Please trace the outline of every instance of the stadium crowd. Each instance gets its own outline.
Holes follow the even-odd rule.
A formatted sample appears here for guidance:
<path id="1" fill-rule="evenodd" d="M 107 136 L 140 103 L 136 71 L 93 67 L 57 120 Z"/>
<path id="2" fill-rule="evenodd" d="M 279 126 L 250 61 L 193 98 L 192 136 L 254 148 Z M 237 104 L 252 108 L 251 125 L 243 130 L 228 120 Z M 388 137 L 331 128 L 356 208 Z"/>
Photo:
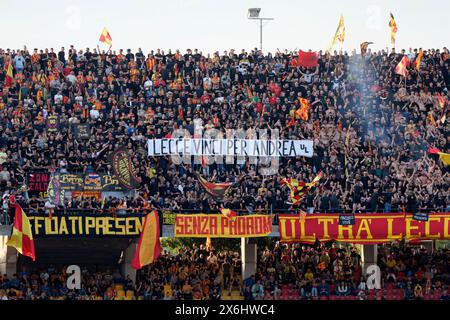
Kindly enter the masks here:
<path id="1" fill-rule="evenodd" d="M 429 146 L 448 152 L 450 139 L 448 121 L 440 121 L 448 112 L 440 107 L 437 100 L 438 93 L 448 100 L 449 70 L 449 50 L 425 49 L 419 73 L 411 62 L 406 79 L 394 72 L 395 67 L 405 53 L 413 62 L 419 51 L 370 51 L 363 57 L 355 52 L 328 54 L 318 51 L 318 66 L 314 68 L 291 67 L 290 62 L 297 53 L 281 52 L 262 54 L 259 50 L 206 54 L 189 49 L 184 53 L 158 50 L 145 54 L 140 48 L 138 52 L 83 50 L 72 46 L 68 49 L 22 50 L 0 49 L 0 167 L 0 189 L 4 209 L 8 208 L 8 196 L 26 185 L 26 173 L 38 169 L 46 171 L 111 173 L 108 155 L 121 146 L 126 146 L 132 156 L 142 183 L 137 193 L 141 202 L 161 209 L 215 211 L 221 206 L 249 212 L 292 209 L 288 188 L 279 184 L 282 177 L 293 177 L 308 182 L 322 169 L 324 177 L 320 184 L 306 196 L 301 206 L 310 212 L 418 211 L 448 211 L 450 207 L 449 169 L 436 156 L 426 153 Z M 174 129 L 186 129 L 193 137 L 195 128 L 207 129 L 214 128 L 225 134 L 225 129 L 239 129 L 257 131 L 261 129 L 279 129 L 281 138 L 314 140 L 314 156 L 310 158 L 281 158 L 277 175 L 262 176 L 260 167 L 245 161 L 232 164 L 173 164 L 169 157 L 147 157 L 145 139 L 170 137 Z M 233 187 L 227 196 L 221 199 L 207 195 L 198 182 L 198 172 L 212 182 L 234 182 Z M 299 107 L 298 97 L 307 98 L 311 106 L 308 121 L 298 120 L 294 126 L 288 126 L 292 112 Z M 72 124 L 90 123 L 90 139 L 75 139 Z M 14 83 L 9 87 L 5 86 L 8 63 L 13 65 Z M 57 131 L 48 130 L 46 123 L 50 116 L 58 116 Z M 44 207 L 46 199 L 33 199 L 34 205 Z M 101 200 L 88 200 L 98 207 Z"/>
<path id="2" fill-rule="evenodd" d="M 450 250 L 444 249 L 430 253 L 423 249 L 397 243 L 392 246 L 379 247 L 378 261 L 381 271 L 381 289 L 370 291 L 362 274 L 361 257 L 355 247 L 320 246 L 278 245 L 258 251 L 257 273 L 242 281 L 240 253 L 229 251 L 217 251 L 213 247 L 199 246 L 187 247 L 174 254 L 166 252 L 153 264 L 139 271 L 135 283 L 129 276 L 121 277 L 119 273 L 82 271 L 82 282 L 81 289 L 69 290 L 66 285 L 67 276 L 64 270 L 52 268 L 17 274 L 11 279 L 5 276 L 0 278 L 0 300 L 37 300 L 56 299 L 89 300 L 221 300 L 235 292 L 243 299 L 250 300 L 275 299 L 296 300 L 326 299 L 389 300 L 450 300 Z"/>
<path id="3" fill-rule="evenodd" d="M 308 247 L 297 245 L 277 245 L 271 250 L 267 248 L 259 254 L 258 269 L 256 276 L 249 280 L 244 281 L 246 299 L 340 299 L 379 300 L 384 299 L 391 300 L 395 299 L 418 300 L 449 299 L 450 289 L 449 249 L 439 250 L 432 253 L 423 248 L 415 248 L 404 244 L 392 243 L 392 246 L 378 246 L 377 264 L 381 272 L 381 289 L 373 290 L 368 287 L 367 279 L 363 275 L 363 268 L 360 255 L 355 247 L 337 247 L 334 242 L 329 248 L 323 245 Z"/>

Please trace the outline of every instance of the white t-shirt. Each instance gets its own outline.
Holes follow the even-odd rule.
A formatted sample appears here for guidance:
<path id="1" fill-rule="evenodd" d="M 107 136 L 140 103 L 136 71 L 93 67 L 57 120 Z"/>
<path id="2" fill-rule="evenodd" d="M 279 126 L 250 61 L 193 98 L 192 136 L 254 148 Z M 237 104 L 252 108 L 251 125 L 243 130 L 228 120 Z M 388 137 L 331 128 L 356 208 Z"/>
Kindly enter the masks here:
<path id="1" fill-rule="evenodd" d="M 45 272 L 44 272 L 40 274 L 40 278 L 43 280 L 48 280 L 49 278 L 49 274 Z"/>
<path id="2" fill-rule="evenodd" d="M 305 82 L 310 83 L 312 82 L 312 77 L 313 79 L 314 74 L 308 73 L 310 74 L 304 74 L 304 78 Z"/>
<path id="3" fill-rule="evenodd" d="M 54 206 L 56 205 L 52 204 L 48 199 L 45 204 L 45 208 L 48 209 L 52 209 L 56 207 Z"/>
<path id="4" fill-rule="evenodd" d="M 64 97 L 60 94 L 56 94 L 54 97 L 55 103 L 57 103 L 62 102 L 63 98 Z"/>
<path id="5" fill-rule="evenodd" d="M 206 76 L 203 80 L 203 83 L 205 87 L 210 88 L 212 86 L 212 82 L 211 78 L 207 77 Z"/>
<path id="6" fill-rule="evenodd" d="M 73 84 L 76 83 L 77 80 L 75 75 L 70 74 L 65 78 Z"/>
<path id="7" fill-rule="evenodd" d="M 147 80 L 144 84 L 144 88 L 149 88 L 153 86 L 153 82 L 151 80 Z"/>
<path id="8" fill-rule="evenodd" d="M 79 104 L 81 106 L 83 106 L 83 97 L 81 96 L 76 96 L 75 98 L 75 102 Z"/>
<path id="9" fill-rule="evenodd" d="M 411 52 L 406 54 L 409 60 L 414 60 L 416 56 L 415 53 Z"/>
<path id="10" fill-rule="evenodd" d="M 6 153 L 4 152 L 0 152 L 0 164 L 3 164 L 5 161 L 6 163 L 6 161 L 8 157 Z"/>
<path id="11" fill-rule="evenodd" d="M 90 112 L 90 117 L 93 119 L 98 119 L 100 114 L 99 115 L 99 111 L 95 109 L 91 109 Z"/>

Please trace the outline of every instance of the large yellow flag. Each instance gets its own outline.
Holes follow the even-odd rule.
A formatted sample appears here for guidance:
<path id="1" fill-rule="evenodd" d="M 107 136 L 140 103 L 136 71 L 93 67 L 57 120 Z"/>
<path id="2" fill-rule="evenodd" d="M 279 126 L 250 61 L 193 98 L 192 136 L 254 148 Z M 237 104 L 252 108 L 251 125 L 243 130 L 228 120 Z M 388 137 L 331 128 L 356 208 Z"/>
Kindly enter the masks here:
<path id="1" fill-rule="evenodd" d="M 450 166 L 450 154 L 444 153 L 439 153 L 439 156 L 441 160 L 444 164 L 448 166 L 449 164 Z"/>
<path id="2" fill-rule="evenodd" d="M 341 14 L 339 24 L 335 33 L 334 37 L 333 37 L 331 42 L 326 51 L 329 52 L 334 46 L 338 40 L 342 43 L 344 42 L 345 38 L 345 30 L 343 14 L 342 16 Z"/>

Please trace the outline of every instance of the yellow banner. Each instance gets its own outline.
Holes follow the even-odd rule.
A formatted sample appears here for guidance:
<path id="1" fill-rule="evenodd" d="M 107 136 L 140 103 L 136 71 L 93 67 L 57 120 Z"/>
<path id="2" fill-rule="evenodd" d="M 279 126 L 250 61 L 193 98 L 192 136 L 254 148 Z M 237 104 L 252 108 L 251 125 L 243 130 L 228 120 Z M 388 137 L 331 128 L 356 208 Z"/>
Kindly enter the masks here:
<path id="1" fill-rule="evenodd" d="M 203 238 L 207 237 L 216 238 L 230 238 L 253 237 L 260 237 L 267 236 L 272 233 L 272 216 L 268 215 L 255 215 L 239 216 L 233 219 L 230 219 L 220 214 L 180 214 L 176 216 L 175 225 L 175 237 L 182 237 Z"/>
<path id="2" fill-rule="evenodd" d="M 41 237 L 81 237 L 126 236 L 139 236 L 142 229 L 143 221 L 145 217 L 141 215 L 129 215 L 125 217 L 113 217 L 109 215 L 95 215 L 81 214 L 79 215 L 73 215 L 53 216 L 51 219 L 47 216 L 29 216 L 33 235 L 38 238 Z"/>

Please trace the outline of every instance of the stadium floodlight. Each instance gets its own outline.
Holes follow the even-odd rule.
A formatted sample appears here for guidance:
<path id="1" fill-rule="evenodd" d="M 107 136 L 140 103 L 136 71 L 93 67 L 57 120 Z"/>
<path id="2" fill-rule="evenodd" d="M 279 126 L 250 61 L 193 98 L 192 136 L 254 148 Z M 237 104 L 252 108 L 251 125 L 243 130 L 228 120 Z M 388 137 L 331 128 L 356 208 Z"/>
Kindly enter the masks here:
<path id="1" fill-rule="evenodd" d="M 249 8 L 248 11 L 248 19 L 255 20 L 259 20 L 260 22 L 260 50 L 262 50 L 262 30 L 263 24 L 262 26 L 263 21 L 274 20 L 274 18 L 268 18 L 260 17 L 261 8 Z"/>
<path id="2" fill-rule="evenodd" d="M 259 13 L 260 15 L 261 8 L 249 8 L 248 11 L 248 18 L 259 18 Z"/>

